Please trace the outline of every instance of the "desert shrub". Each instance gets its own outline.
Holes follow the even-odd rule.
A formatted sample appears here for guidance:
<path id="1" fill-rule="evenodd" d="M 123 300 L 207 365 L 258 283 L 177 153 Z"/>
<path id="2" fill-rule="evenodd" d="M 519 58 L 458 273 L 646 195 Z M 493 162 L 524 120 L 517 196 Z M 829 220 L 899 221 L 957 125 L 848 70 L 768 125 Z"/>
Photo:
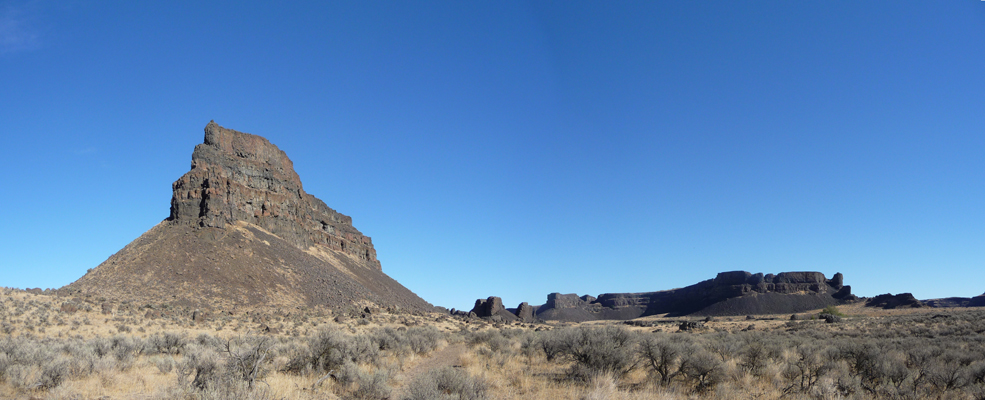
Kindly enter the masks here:
<path id="1" fill-rule="evenodd" d="M 542 350 L 539 343 L 539 336 L 531 332 L 528 332 L 519 338 L 520 345 L 520 350 L 526 357 L 530 358 L 534 357 Z"/>
<path id="2" fill-rule="evenodd" d="M 741 359 L 738 364 L 740 368 L 755 376 L 764 376 L 769 360 L 769 350 L 766 345 L 758 341 L 752 341 L 745 345 L 741 353 Z"/>
<path id="3" fill-rule="evenodd" d="M 210 347 L 216 349 L 223 349 L 225 344 L 222 340 L 206 333 L 200 333 L 193 341 L 201 346 L 205 346 Z"/>
<path id="4" fill-rule="evenodd" d="M 7 371 L 11 364 L 9 357 L 6 353 L 0 352 L 0 382 L 5 382 L 6 380 Z"/>
<path id="5" fill-rule="evenodd" d="M 441 332 L 436 328 L 432 326 L 424 326 L 422 327 L 413 327 L 407 330 L 406 333 L 411 350 L 418 354 L 427 354 L 433 351 L 437 348 L 442 337 Z"/>
<path id="6" fill-rule="evenodd" d="M 330 371 L 328 376 L 332 378 L 337 386 L 344 388 L 355 384 L 360 380 L 361 372 L 357 365 L 351 362 L 344 362 L 334 370 Z"/>
<path id="7" fill-rule="evenodd" d="M 557 329 L 542 334 L 539 340 L 540 349 L 544 352 L 547 361 L 552 361 L 562 356 L 569 345 L 570 330 L 561 329 Z"/>
<path id="8" fill-rule="evenodd" d="M 827 314 L 836 316 L 841 317 L 845 317 L 845 313 L 844 315 L 835 305 L 831 305 L 826 307 L 818 314 Z"/>
<path id="9" fill-rule="evenodd" d="M 36 382 L 30 388 L 43 391 L 48 391 L 58 386 L 70 376 L 70 360 L 65 358 L 58 358 L 41 366 L 41 373 Z"/>
<path id="10" fill-rule="evenodd" d="M 968 367 L 968 375 L 969 383 L 975 385 L 985 385 L 985 360 L 980 360 L 975 362 Z M 0 359 L 0 369 L 2 369 L 2 359 Z"/>
<path id="11" fill-rule="evenodd" d="M 369 372 L 365 372 L 356 365 L 350 361 L 346 361 L 329 375 L 335 380 L 335 391 L 344 398 L 365 399 L 385 399 L 389 398 L 392 391 L 388 383 L 392 372 L 384 369 L 379 369 Z"/>
<path id="12" fill-rule="evenodd" d="M 912 377 L 911 382 L 911 386 L 914 391 L 924 384 L 932 368 L 934 360 L 939 353 L 939 349 L 918 345 L 912 345 L 906 350 L 905 357 L 905 365 L 911 372 Z"/>
<path id="13" fill-rule="evenodd" d="M 884 353 L 880 358 L 880 372 L 884 379 L 885 384 L 891 386 L 897 393 L 903 389 L 903 385 L 910 379 L 911 371 L 907 368 L 904 354 L 895 351 L 891 353 Z"/>
<path id="14" fill-rule="evenodd" d="M 154 356 L 149 359 L 150 363 L 156 367 L 161 374 L 166 374 L 170 373 L 173 369 L 175 364 L 173 359 L 168 356 Z"/>
<path id="15" fill-rule="evenodd" d="M 113 348 L 113 344 L 108 338 L 99 337 L 89 340 L 88 344 L 99 357 L 104 357 L 110 354 Z"/>
<path id="16" fill-rule="evenodd" d="M 312 370 L 322 372 L 336 371 L 346 363 L 366 363 L 375 364 L 380 359 L 380 352 L 378 343 L 363 335 L 355 336 L 349 335 L 338 329 L 329 328 L 320 330 L 309 339 L 306 347 L 294 347 L 290 349 L 289 362 L 283 367 L 285 372 L 297 374 Z"/>
<path id="17" fill-rule="evenodd" d="M 842 343 L 838 346 L 837 353 L 838 357 L 847 363 L 849 370 L 849 374 L 858 381 L 859 386 L 871 394 L 875 394 L 885 378 L 882 367 L 882 358 L 881 351 L 870 341 L 847 341 Z"/>
<path id="18" fill-rule="evenodd" d="M 334 370 L 343 365 L 347 357 L 348 348 L 353 346 L 348 341 L 348 336 L 337 330 L 321 330 L 314 336 L 309 339 L 309 345 L 310 353 L 306 355 L 313 368 L 319 371 L 327 372 Z"/>
<path id="19" fill-rule="evenodd" d="M 663 335 L 644 335 L 640 342 L 639 351 L 641 359 L 650 372 L 656 374 L 662 386 L 667 386 L 677 373 L 678 360 L 682 351 L 680 344 L 670 340 L 669 338 Z"/>
<path id="20" fill-rule="evenodd" d="M 592 376 L 605 373 L 610 373 L 617 377 L 624 375 L 636 366 L 636 348 L 638 336 L 622 327 L 614 326 L 594 327 L 580 326 L 573 328 L 558 329 L 555 338 L 562 341 L 559 355 L 576 363 L 569 372 L 569 376 L 581 380 L 586 380 Z"/>
<path id="21" fill-rule="evenodd" d="M 801 344 L 796 347 L 793 355 L 793 359 L 788 362 L 783 370 L 782 375 L 788 381 L 789 385 L 784 391 L 787 392 L 798 390 L 802 392 L 808 392 L 814 389 L 822 377 L 835 367 L 829 357 L 820 345 L 814 344 Z"/>
<path id="22" fill-rule="evenodd" d="M 352 398 L 356 399 L 377 400 L 388 399 L 391 393 L 391 389 L 388 384 L 389 376 L 387 372 L 382 370 L 377 370 L 372 373 L 363 374 L 359 374 L 357 380 L 358 387 L 351 393 Z"/>
<path id="23" fill-rule="evenodd" d="M 965 371 L 965 366 L 971 361 L 956 351 L 951 350 L 943 353 L 939 356 L 935 358 L 927 374 L 927 380 L 938 392 L 942 394 L 949 391 L 961 388 L 969 383 Z"/>
<path id="24" fill-rule="evenodd" d="M 130 369 L 135 361 L 137 356 L 141 353 L 146 344 L 139 339 L 121 335 L 115 335 L 110 341 L 112 354 L 117 363 L 117 367 L 122 371 L 126 371 Z"/>
<path id="25" fill-rule="evenodd" d="M 399 357 L 407 355 L 412 351 L 406 335 L 406 330 L 402 331 L 391 328 L 375 329 L 370 335 L 370 339 L 375 343 L 379 350 L 384 351 Z"/>
<path id="26" fill-rule="evenodd" d="M 100 359 L 93 347 L 88 343 L 74 341 L 63 344 L 62 351 L 67 354 L 68 368 L 68 372 L 71 377 L 78 379 L 83 378 L 91 374 L 95 371 L 97 363 Z"/>
<path id="27" fill-rule="evenodd" d="M 469 333 L 466 339 L 466 343 L 471 347 L 476 347 L 484 344 L 493 352 L 498 352 L 510 346 L 510 341 L 502 334 L 501 330 L 495 329 L 489 329 L 481 331 Z"/>
<path id="28" fill-rule="evenodd" d="M 268 357 L 270 350 L 269 338 L 251 336 L 227 341 L 224 348 L 227 359 L 226 367 L 234 377 L 247 383 L 248 388 L 252 388 L 258 379 L 263 379 L 267 372 L 269 361 Z"/>
<path id="29" fill-rule="evenodd" d="M 187 340 L 184 335 L 172 332 L 156 333 L 148 338 L 147 342 L 150 352 L 154 352 L 162 354 L 175 355 L 181 354 L 187 344 Z"/>
<path id="30" fill-rule="evenodd" d="M 463 371 L 449 367 L 434 370 L 420 376 L 408 385 L 406 400 L 450 400 L 454 399 L 465 400 L 482 400 L 488 397 L 488 385 L 483 379 L 469 375 Z"/>
<path id="31" fill-rule="evenodd" d="M 13 363 L 7 368 L 5 380 L 7 384 L 16 389 L 25 391 L 35 389 L 34 385 L 40 376 L 41 370 L 39 366 L 23 364 Z"/>
<path id="32" fill-rule="evenodd" d="M 51 346 L 44 346 L 36 341 L 26 339 L 22 337 L 9 339 L 0 344 L 0 348 L 2 348 L 2 352 L 8 355 L 12 363 L 26 365 L 41 366 L 55 359 L 56 354 Z"/>
<path id="33" fill-rule="evenodd" d="M 679 372 L 683 379 L 694 391 L 699 393 L 704 392 L 718 384 L 724 377 L 724 364 L 716 357 L 703 348 L 692 346 L 684 346 L 680 359 Z"/>
<path id="34" fill-rule="evenodd" d="M 299 343 L 293 341 L 289 343 L 277 346 L 276 353 L 287 359 L 287 362 L 281 367 L 280 371 L 284 373 L 295 375 L 302 375 L 311 371 L 314 366 L 312 360 L 311 351 L 307 344 Z"/>
<path id="35" fill-rule="evenodd" d="M 195 345 L 188 348 L 179 367 L 178 374 L 181 381 L 189 383 L 193 389 L 202 390 L 214 389 L 220 386 L 222 376 L 221 365 L 218 354 L 212 349 Z"/>
<path id="36" fill-rule="evenodd" d="M 740 340 L 732 334 L 723 332 L 714 335 L 708 339 L 710 340 L 706 347 L 720 358 L 722 362 L 726 362 L 736 356 L 739 352 L 742 346 Z"/>

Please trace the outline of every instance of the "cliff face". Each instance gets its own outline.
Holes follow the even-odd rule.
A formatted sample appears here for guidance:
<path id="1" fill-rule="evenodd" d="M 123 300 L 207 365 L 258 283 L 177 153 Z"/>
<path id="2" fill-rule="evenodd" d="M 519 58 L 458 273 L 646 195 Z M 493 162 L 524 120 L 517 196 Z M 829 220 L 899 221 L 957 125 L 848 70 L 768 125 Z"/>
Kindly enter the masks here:
<path id="1" fill-rule="evenodd" d="M 317 245 L 345 253 L 362 261 L 369 267 L 381 270 L 371 239 L 353 227 L 351 218 L 335 211 L 313 196 L 304 192 L 300 179 L 287 155 L 263 137 L 224 128 L 212 121 L 206 126 L 204 143 L 197 145 L 192 156 L 191 170 L 174 183 L 169 222 L 180 224 L 221 228 L 238 220 L 258 226 L 303 249 Z"/>
<path id="2" fill-rule="evenodd" d="M 433 307 L 382 272 L 372 241 L 353 227 L 351 218 L 335 211 L 305 191 L 291 161 L 284 152 L 262 137 L 227 129 L 211 121 L 205 128 L 204 142 L 195 147 L 190 171 L 173 183 L 170 216 L 65 289 L 74 292 L 148 303 L 173 303 L 209 307 L 273 307 L 322 306 L 344 308 L 367 302 L 382 306 L 424 311 Z"/>
<path id="3" fill-rule="evenodd" d="M 821 272 L 786 272 L 778 274 L 753 274 L 743 271 L 721 272 L 715 278 L 682 288 L 655 292 L 635 293 L 607 293 L 594 297 L 555 293 L 548 295 L 547 303 L 537 309 L 538 317 L 547 320 L 580 321 L 599 319 L 629 319 L 650 315 L 667 314 L 672 316 L 681 315 L 734 315 L 792 313 L 815 309 L 853 299 L 850 286 L 843 285 L 843 274 L 836 274 L 829 280 Z"/>

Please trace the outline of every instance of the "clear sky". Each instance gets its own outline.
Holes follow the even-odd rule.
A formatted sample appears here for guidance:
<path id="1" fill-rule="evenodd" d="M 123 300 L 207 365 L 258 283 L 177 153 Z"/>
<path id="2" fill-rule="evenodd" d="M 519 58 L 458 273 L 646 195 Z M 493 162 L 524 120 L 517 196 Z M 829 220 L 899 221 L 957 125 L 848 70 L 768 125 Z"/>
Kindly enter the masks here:
<path id="1" fill-rule="evenodd" d="M 476 298 L 498 295 L 509 306 L 543 303 L 550 292 L 588 294 L 653 291 L 689 285 L 729 270 L 842 272 L 859 296 L 912 291 L 918 298 L 980 295 L 985 286 L 985 1 L 634 1 L 262 2 L 38 1 L 0 0 L 0 206 L 0 287 L 59 287 L 71 282 L 168 216 L 172 182 L 189 170 L 191 153 L 208 122 L 266 137 L 290 155 L 307 191 L 353 219 L 355 227 L 372 237 L 385 272 L 433 304 L 468 310 Z"/>

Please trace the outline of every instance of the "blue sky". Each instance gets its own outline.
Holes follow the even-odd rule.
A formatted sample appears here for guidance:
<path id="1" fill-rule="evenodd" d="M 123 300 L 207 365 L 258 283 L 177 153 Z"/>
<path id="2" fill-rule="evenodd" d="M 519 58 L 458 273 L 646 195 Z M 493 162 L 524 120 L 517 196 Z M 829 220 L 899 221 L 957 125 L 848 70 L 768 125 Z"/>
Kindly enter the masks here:
<path id="1" fill-rule="evenodd" d="M 353 219 L 355 226 L 373 239 L 385 272 L 435 305 L 469 309 L 476 298 L 497 295 L 510 307 L 524 301 L 541 305 L 549 292 L 589 294 L 662 290 L 689 285 L 729 270 L 842 272 L 858 295 L 911 292 L 919 298 L 981 295 L 985 289 L 985 2 L 847 2 L 319 2 L 278 4 L 241 2 L 62 2 L 1 0 L 0 9 L 0 166 L 5 172 L 0 191 L 4 211 L 0 231 L 0 286 L 59 287 L 71 282 L 168 216 L 172 182 L 189 170 L 191 153 L 209 119 L 229 128 L 265 136 L 290 155 L 307 191 Z"/>

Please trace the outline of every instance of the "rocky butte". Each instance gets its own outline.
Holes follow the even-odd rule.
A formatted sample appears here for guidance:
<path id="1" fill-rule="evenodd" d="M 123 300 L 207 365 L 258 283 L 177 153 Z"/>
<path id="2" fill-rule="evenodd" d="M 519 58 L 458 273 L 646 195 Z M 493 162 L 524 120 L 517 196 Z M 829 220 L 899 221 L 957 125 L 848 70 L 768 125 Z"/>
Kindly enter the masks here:
<path id="1" fill-rule="evenodd" d="M 510 316 L 510 309 L 504 309 L 498 297 L 477 300 L 472 312 L 479 317 L 510 321 L 521 319 L 531 319 L 531 312 L 536 319 L 578 322 L 593 320 L 627 320 L 645 316 L 658 315 L 678 316 L 687 315 L 714 316 L 796 313 L 857 300 L 851 293 L 851 287 L 843 284 L 843 274 L 837 273 L 829 280 L 821 272 L 786 272 L 775 274 L 752 273 L 744 271 L 720 272 L 715 278 L 682 288 L 654 292 L 634 293 L 605 293 L 598 296 L 554 293 L 548 295 L 546 304 L 532 307 L 523 302 Z"/>
<path id="2" fill-rule="evenodd" d="M 350 307 L 364 303 L 422 311 L 433 310 L 432 306 L 383 272 L 371 239 L 355 228 L 350 217 L 337 212 L 315 197 L 305 192 L 300 179 L 287 155 L 263 137 L 224 128 L 212 121 L 205 128 L 204 142 L 196 146 L 192 155 L 191 169 L 174 183 L 169 217 L 145 233 L 81 278 L 63 289 L 71 293 L 96 295 L 115 300 L 155 304 L 164 303 L 200 307 L 272 307 L 325 306 L 332 308 Z"/>

